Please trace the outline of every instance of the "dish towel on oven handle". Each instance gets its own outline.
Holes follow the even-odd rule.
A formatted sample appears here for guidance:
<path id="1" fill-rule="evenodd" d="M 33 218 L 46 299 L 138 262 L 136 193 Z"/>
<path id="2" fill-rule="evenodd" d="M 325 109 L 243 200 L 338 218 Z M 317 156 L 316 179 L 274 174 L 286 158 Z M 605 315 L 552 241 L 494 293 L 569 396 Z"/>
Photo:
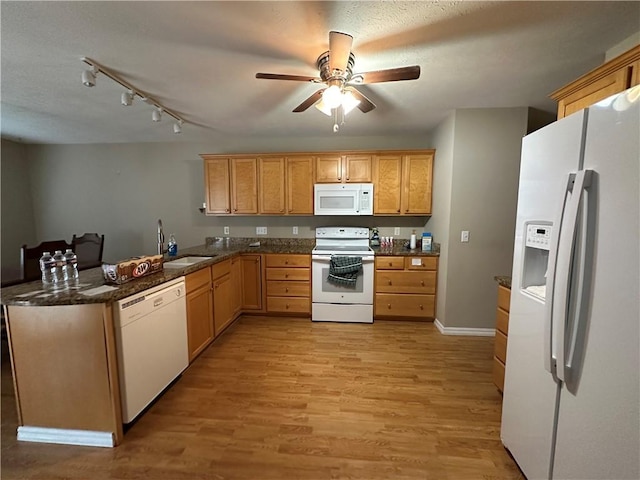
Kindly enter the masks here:
<path id="1" fill-rule="evenodd" d="M 343 256 L 332 255 L 330 261 L 329 274 L 327 280 L 332 284 L 355 287 L 357 281 L 357 277 L 362 268 L 362 261 L 361 257 Z"/>

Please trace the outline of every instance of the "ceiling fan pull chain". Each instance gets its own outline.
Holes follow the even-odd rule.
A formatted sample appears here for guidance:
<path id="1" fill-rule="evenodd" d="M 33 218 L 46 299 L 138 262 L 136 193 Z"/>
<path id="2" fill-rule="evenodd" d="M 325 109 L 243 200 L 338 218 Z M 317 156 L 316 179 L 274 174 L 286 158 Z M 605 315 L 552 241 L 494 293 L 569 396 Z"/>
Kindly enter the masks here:
<path id="1" fill-rule="evenodd" d="M 336 133 L 339 131 L 338 118 L 338 108 L 335 108 L 334 110 L 333 108 L 334 118 L 333 132 Z"/>

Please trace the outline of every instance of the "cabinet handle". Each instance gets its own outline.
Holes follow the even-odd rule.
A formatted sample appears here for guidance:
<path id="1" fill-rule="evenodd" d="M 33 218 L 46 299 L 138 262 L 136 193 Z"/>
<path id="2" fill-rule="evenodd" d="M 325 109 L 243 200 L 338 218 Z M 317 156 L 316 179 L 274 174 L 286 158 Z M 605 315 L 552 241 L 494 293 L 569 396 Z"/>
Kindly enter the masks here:
<path id="1" fill-rule="evenodd" d="M 289 274 L 285 274 L 285 276 L 283 277 L 288 278 Z"/>
<path id="2" fill-rule="evenodd" d="M 225 212 L 228 213 L 231 211 L 227 208 L 226 210 L 225 208 Z"/>
<path id="3" fill-rule="evenodd" d="M 347 176 L 346 179 L 348 182 L 350 179 L 350 177 Z"/>
<path id="4" fill-rule="evenodd" d="M 285 262 L 285 265 L 288 265 L 288 260 L 285 260 L 284 264 Z"/>
<path id="5" fill-rule="evenodd" d="M 214 284 L 214 288 L 217 289 L 219 286 L 219 284 Z"/>
<path id="6" fill-rule="evenodd" d="M 423 279 L 421 282 L 421 286 L 424 286 L 425 285 Z"/>
<path id="7" fill-rule="evenodd" d="M 392 267 L 393 266 L 391 261 L 390 263 L 389 261 L 389 267 Z"/>
<path id="8" fill-rule="evenodd" d="M 391 309 L 391 304 L 389 304 L 387 305 L 388 309 Z"/>
<path id="9" fill-rule="evenodd" d="M 339 176 L 338 175 L 337 180 L 341 180 L 341 176 Z"/>
<path id="10" fill-rule="evenodd" d="M 237 212 L 239 210 L 236 208 L 235 207 L 234 212 Z"/>
<path id="11" fill-rule="evenodd" d="M 419 305 L 419 307 L 422 311 L 423 309 L 423 305 Z"/>
<path id="12" fill-rule="evenodd" d="M 284 308 L 289 309 L 289 304 L 286 304 L 286 307 Z"/>
<path id="13" fill-rule="evenodd" d="M 289 291 L 288 286 L 286 289 L 285 287 L 285 292 L 288 293 Z"/>
<path id="14" fill-rule="evenodd" d="M 399 209 L 397 209 L 397 213 L 400 213 L 401 210 Z"/>
<path id="15" fill-rule="evenodd" d="M 388 280 L 388 285 L 392 285 L 392 281 L 390 280 Z"/>

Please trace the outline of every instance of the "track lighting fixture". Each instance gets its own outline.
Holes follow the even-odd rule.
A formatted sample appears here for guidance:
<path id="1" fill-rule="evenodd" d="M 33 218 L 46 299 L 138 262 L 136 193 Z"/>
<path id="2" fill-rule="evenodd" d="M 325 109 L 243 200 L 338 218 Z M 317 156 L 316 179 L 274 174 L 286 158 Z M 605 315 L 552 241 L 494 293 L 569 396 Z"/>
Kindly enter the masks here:
<path id="1" fill-rule="evenodd" d="M 131 91 L 126 91 L 122 93 L 121 98 L 121 104 L 124 106 L 130 106 L 132 103 L 134 97 L 134 93 Z"/>
<path id="2" fill-rule="evenodd" d="M 83 56 L 82 61 L 90 66 L 91 68 L 83 71 L 82 76 L 82 80 L 83 84 L 90 87 L 95 86 L 97 73 L 101 73 L 117 83 L 127 90 L 121 94 L 121 104 L 127 106 L 131 105 L 136 96 L 145 103 L 153 107 L 152 118 L 153 122 L 161 122 L 163 112 L 175 120 L 173 127 L 174 134 L 178 134 L 182 132 L 182 126 L 185 122 L 179 115 L 168 109 L 147 94 L 135 88 L 130 84 L 122 79 L 118 76 L 91 59 Z"/>
<path id="3" fill-rule="evenodd" d="M 90 87 L 91 87 L 95 86 L 96 80 L 96 76 L 99 71 L 94 65 L 90 70 L 84 70 L 82 73 L 82 82 L 85 86 Z"/>

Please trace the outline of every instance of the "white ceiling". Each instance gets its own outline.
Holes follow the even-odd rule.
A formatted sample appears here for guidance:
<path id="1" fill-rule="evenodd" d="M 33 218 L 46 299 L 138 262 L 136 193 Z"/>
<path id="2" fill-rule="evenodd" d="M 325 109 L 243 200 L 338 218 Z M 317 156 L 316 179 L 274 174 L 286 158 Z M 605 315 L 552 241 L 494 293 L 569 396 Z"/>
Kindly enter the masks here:
<path id="1" fill-rule="evenodd" d="M 473 1 L 371 2 L 238 2 L 150 2 L 59 2 L 3 1 L 1 5 L 1 137 L 28 143 L 80 143 L 210 141 L 228 136 L 331 136 L 332 120 L 315 109 L 292 114 L 294 108 L 319 88 L 316 84 L 255 79 L 256 71 L 316 76 L 315 60 L 328 48 L 328 31 L 336 30 L 352 34 L 356 73 L 417 64 L 423 70 L 419 80 L 358 86 L 378 107 L 367 114 L 354 110 L 338 136 L 413 135 L 428 132 L 454 108 L 530 106 L 554 112 L 555 107 L 548 94 L 603 62 L 605 51 L 640 30 L 640 2 L 477 2 Z M 170 118 L 158 123 L 151 122 L 151 107 L 137 100 L 131 107 L 120 106 L 122 87 L 100 74 L 95 88 L 85 88 L 79 79 L 86 65 L 79 59 L 91 57 L 187 120 L 181 135 L 173 134 Z"/>

